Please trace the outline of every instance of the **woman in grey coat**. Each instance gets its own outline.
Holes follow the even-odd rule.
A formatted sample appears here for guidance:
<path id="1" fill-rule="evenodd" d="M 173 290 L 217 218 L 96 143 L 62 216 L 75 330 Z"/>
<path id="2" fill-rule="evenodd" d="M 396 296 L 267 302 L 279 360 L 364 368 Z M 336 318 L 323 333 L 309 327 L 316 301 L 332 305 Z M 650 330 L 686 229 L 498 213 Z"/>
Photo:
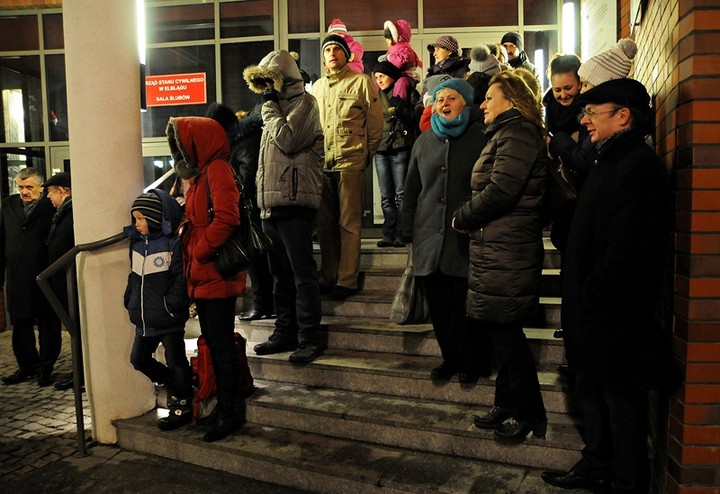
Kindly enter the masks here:
<path id="1" fill-rule="evenodd" d="M 480 322 L 490 333 L 494 344 L 498 365 L 494 406 L 487 415 L 474 417 L 476 426 L 495 430 L 496 437 L 502 440 L 523 441 L 530 431 L 540 437 L 545 435 L 547 420 L 533 357 L 523 331 L 523 325 L 536 309 L 543 259 L 542 226 L 540 218 L 540 208 L 545 190 L 546 174 L 545 148 L 540 106 L 523 80 L 510 72 L 502 72 L 492 77 L 485 101 L 481 104 L 489 140 L 473 169 L 471 182 L 472 198 L 459 207 L 453 219 L 453 227 L 470 235 L 470 265 L 467 307 L 469 315 Z"/>
<path id="2" fill-rule="evenodd" d="M 401 221 L 403 242 L 411 244 L 415 279 L 424 286 L 434 330 L 443 358 L 442 364 L 431 371 L 431 378 L 437 381 L 447 381 L 460 372 L 460 383 L 475 383 L 481 375 L 489 376 L 491 368 L 490 350 L 492 346 L 484 331 L 467 317 L 464 301 L 467 292 L 468 256 L 468 239 L 451 228 L 450 222 L 454 211 L 470 194 L 470 175 L 473 165 L 485 144 L 484 127 L 478 107 L 472 107 L 473 89 L 465 80 L 453 78 L 439 84 L 435 90 L 435 102 L 431 119 L 431 129 L 421 134 L 413 147 L 406 179 L 404 211 Z"/>

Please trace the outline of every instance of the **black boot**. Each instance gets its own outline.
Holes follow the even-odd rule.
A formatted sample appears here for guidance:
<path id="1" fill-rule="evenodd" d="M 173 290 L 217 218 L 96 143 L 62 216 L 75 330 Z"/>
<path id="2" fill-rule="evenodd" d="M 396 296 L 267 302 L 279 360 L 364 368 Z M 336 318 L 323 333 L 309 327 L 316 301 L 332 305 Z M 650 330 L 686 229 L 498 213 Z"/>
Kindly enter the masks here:
<path id="1" fill-rule="evenodd" d="M 184 425 L 189 424 L 192 420 L 192 398 L 180 398 L 176 396 L 169 396 L 168 401 L 168 406 L 170 409 L 168 416 L 161 418 L 157 421 L 158 428 L 165 431 L 174 430 Z"/>
<path id="2" fill-rule="evenodd" d="M 246 415 L 245 400 L 241 399 L 234 403 L 230 410 L 220 412 L 216 421 L 212 429 L 203 436 L 203 441 L 208 442 L 212 442 L 217 441 L 226 437 L 240 429 L 246 424 Z M 219 402 L 218 406 L 222 406 Z"/>

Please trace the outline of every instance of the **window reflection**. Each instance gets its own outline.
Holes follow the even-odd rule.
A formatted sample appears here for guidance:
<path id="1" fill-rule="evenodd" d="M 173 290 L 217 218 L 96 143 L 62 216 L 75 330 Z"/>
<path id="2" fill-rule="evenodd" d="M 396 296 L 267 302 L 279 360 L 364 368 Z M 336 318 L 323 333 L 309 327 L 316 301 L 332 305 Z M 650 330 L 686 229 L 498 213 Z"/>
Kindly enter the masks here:
<path id="1" fill-rule="evenodd" d="M 42 16 L 44 39 L 44 44 L 46 49 L 62 49 L 64 46 L 64 36 L 62 14 L 50 14 Z"/>
<path id="2" fill-rule="evenodd" d="M 40 67 L 38 56 L 26 56 L 22 57 L 0 57 L 0 92 L 2 96 L 0 104 L 0 142 L 18 142 L 43 141 L 42 99 L 41 92 Z"/>
<path id="3" fill-rule="evenodd" d="M 298 64 L 301 70 L 308 74 L 311 84 L 324 75 L 321 68 L 322 64 L 320 46 L 320 40 L 316 38 L 312 39 L 295 39 L 289 41 L 289 50 L 298 53 L 299 57 Z"/>
<path id="4" fill-rule="evenodd" d="M 424 24 L 426 28 L 460 27 L 514 25 L 518 23 L 518 5 L 517 0 L 498 0 L 494 2 L 484 2 L 480 4 L 475 0 L 456 0 L 450 3 L 444 0 L 424 0 Z"/>
<path id="5" fill-rule="evenodd" d="M 259 95 L 250 91 L 242 75 L 244 69 L 250 65 L 257 65 L 266 54 L 273 50 L 273 41 L 257 42 L 226 44 L 222 45 L 221 51 L 222 69 L 223 103 L 234 111 L 244 110 L 251 111 L 260 99 Z"/>
<path id="6" fill-rule="evenodd" d="M 33 15 L 24 15 L 22 16 L 0 17 L 0 46 L 3 51 L 35 50 L 39 49 L 39 42 L 37 16 Z"/>
<path id="7" fill-rule="evenodd" d="M 211 44 L 206 46 L 195 46 L 151 49 L 147 51 L 146 75 L 165 75 L 202 72 L 206 73 L 207 102 L 216 101 L 216 81 L 214 48 Z M 207 104 L 191 104 L 189 105 L 181 105 L 148 107 L 146 112 L 141 113 L 143 133 L 143 137 L 165 137 L 166 126 L 170 116 L 201 116 L 205 114 Z"/>
<path id="8" fill-rule="evenodd" d="M 551 24 L 557 24 L 557 4 L 556 0 L 523 0 L 524 21 L 526 25 Z"/>
<path id="9" fill-rule="evenodd" d="M 384 0 L 362 0 L 358 1 L 338 0 L 325 0 L 325 17 L 328 24 L 335 18 L 339 18 L 344 21 L 349 33 L 352 34 L 359 31 L 382 31 L 385 20 L 406 19 L 415 30 L 418 24 L 418 0 L 395 0 L 391 2 Z M 462 0 L 455 0 L 450 9 L 444 1 L 445 8 L 454 11 L 457 3 L 462 3 Z M 475 10 L 479 11 L 476 0 L 466 0 L 472 2 Z M 328 26 L 324 26 L 322 30 L 326 31 Z"/>
<path id="10" fill-rule="evenodd" d="M 67 98 L 65 64 L 65 59 L 64 55 L 52 55 L 46 57 L 46 78 L 50 140 L 53 141 L 65 141 L 69 139 L 68 131 L 69 129 L 69 116 L 67 110 Z"/>
<path id="11" fill-rule="evenodd" d="M 319 4 L 318 0 L 288 0 L 288 33 L 318 32 L 320 30 L 319 19 Z"/>
<path id="12" fill-rule="evenodd" d="M 188 5 L 159 7 L 146 7 L 146 30 L 149 43 L 214 39 L 214 16 L 212 4 L 202 4 L 200 5 Z"/>
<path id="13" fill-rule="evenodd" d="M 12 148 L 0 148 L 0 173 L 2 176 L 1 186 L 3 196 L 18 193 L 15 177 L 19 171 L 27 167 L 34 167 L 44 171 L 46 164 L 44 147 L 14 147 Z"/>
<path id="14" fill-rule="evenodd" d="M 273 4 L 272 0 L 246 0 L 241 2 L 232 2 L 220 4 L 220 23 L 221 37 L 225 38 L 234 37 L 269 35 L 273 34 Z"/>

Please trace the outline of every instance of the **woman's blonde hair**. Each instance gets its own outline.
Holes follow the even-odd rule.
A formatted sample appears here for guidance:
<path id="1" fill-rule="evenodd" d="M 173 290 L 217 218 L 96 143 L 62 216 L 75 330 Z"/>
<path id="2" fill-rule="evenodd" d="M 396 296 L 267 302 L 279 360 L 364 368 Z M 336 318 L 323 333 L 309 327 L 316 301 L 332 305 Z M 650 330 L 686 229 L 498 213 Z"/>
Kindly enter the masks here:
<path id="1" fill-rule="evenodd" d="M 497 74 L 489 81 L 489 85 L 498 84 L 505 97 L 512 102 L 516 109 L 527 119 L 540 128 L 544 128 L 542 117 L 542 109 L 539 101 L 525 80 L 513 71 L 504 71 Z"/>

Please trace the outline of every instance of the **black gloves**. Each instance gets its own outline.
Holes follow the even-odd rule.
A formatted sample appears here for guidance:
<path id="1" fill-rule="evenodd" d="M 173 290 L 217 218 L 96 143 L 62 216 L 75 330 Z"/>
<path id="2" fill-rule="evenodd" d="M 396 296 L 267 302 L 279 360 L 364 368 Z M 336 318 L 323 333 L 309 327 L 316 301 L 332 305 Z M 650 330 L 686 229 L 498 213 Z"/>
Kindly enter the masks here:
<path id="1" fill-rule="evenodd" d="M 265 88 L 263 92 L 263 102 L 271 101 L 278 102 L 278 97 L 276 92 L 274 88 L 274 80 L 267 78 L 260 79 L 256 79 L 254 82 L 259 86 L 264 86 Z"/>

